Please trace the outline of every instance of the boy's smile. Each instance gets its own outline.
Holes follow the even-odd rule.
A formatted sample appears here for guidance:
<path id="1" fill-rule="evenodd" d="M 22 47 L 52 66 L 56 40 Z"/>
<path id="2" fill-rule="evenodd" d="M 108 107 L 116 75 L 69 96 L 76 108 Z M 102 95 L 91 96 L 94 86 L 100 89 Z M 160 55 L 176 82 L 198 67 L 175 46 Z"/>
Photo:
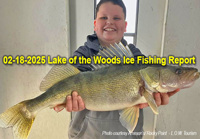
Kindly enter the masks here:
<path id="1" fill-rule="evenodd" d="M 116 42 L 118 43 L 122 38 L 126 29 L 127 23 L 124 16 L 123 10 L 121 7 L 110 2 L 108 2 L 101 5 L 97 14 L 96 20 L 94 22 L 94 30 L 96 33 L 98 37 L 99 41 L 102 46 L 106 46 L 110 44 L 114 44 Z"/>

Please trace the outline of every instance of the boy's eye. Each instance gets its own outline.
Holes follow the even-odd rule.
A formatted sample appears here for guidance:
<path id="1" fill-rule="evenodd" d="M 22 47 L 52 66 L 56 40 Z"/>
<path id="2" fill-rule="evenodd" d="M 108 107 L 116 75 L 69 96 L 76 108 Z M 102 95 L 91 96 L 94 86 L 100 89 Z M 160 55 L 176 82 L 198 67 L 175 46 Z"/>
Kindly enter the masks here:
<path id="1" fill-rule="evenodd" d="M 115 17 L 114 20 L 120 20 L 120 18 L 119 17 Z"/>
<path id="2" fill-rule="evenodd" d="M 107 17 L 102 17 L 99 19 L 107 19 Z"/>

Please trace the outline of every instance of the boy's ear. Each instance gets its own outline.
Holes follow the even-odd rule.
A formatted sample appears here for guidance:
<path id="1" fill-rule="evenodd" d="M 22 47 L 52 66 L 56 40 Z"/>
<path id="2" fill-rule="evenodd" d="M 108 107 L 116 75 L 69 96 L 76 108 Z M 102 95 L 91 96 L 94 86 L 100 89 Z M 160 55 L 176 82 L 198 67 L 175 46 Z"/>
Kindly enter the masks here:
<path id="1" fill-rule="evenodd" d="M 96 20 L 94 20 L 94 32 L 96 29 Z"/>
<path id="2" fill-rule="evenodd" d="M 125 21 L 125 33 L 127 30 L 127 21 Z"/>

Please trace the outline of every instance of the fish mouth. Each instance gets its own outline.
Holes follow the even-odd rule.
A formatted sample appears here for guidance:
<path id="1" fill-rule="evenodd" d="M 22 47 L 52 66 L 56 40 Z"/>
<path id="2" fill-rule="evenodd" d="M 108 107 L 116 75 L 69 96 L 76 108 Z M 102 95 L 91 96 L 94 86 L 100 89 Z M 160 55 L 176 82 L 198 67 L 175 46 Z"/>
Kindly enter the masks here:
<path id="1" fill-rule="evenodd" d="M 193 75 L 195 76 L 195 80 L 197 80 L 199 78 L 200 74 L 200 72 L 197 72 Z"/>
<path id="2" fill-rule="evenodd" d="M 191 79 L 193 81 L 197 80 L 199 78 L 200 74 L 200 71 L 199 73 L 197 69 L 196 69 L 190 74 L 189 75 L 189 79 Z"/>
<path id="3" fill-rule="evenodd" d="M 200 77 L 200 71 L 199 73 L 197 69 L 196 69 L 189 74 L 188 75 L 188 76 L 184 79 L 189 81 L 187 82 L 191 82 L 186 84 L 182 87 L 181 88 L 181 89 L 188 88 L 194 85 L 195 81 Z M 188 78 L 188 79 L 187 80 L 187 78 Z"/>

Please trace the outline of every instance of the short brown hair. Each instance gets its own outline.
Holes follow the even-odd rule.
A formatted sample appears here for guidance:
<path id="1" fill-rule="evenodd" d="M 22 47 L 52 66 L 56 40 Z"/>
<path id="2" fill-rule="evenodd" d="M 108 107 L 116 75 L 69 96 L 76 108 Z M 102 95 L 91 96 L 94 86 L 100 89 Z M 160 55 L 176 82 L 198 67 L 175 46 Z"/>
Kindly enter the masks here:
<path id="1" fill-rule="evenodd" d="M 110 2 L 114 4 L 115 5 L 116 5 L 120 6 L 123 10 L 125 19 L 126 19 L 126 8 L 122 0 L 102 0 L 97 4 L 96 9 L 96 16 L 97 18 L 97 14 L 99 10 L 99 8 L 103 3 Z"/>

